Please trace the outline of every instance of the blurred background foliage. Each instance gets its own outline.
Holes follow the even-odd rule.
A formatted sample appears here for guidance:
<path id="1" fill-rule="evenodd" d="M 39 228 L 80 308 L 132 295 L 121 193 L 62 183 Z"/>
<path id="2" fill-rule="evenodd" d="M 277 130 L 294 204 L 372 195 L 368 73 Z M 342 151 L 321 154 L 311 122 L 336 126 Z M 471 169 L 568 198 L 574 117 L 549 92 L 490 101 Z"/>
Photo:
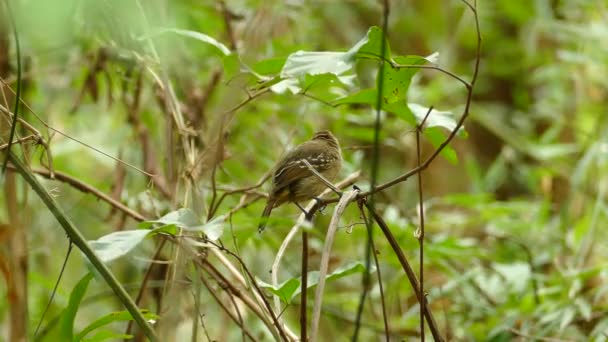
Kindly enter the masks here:
<path id="1" fill-rule="evenodd" d="M 278 75 L 286 57 L 297 51 L 347 51 L 383 19 L 378 1 L 257 1 L 253 0 L 199 1 L 50 0 L 46 1 L 10 1 L 13 13 L 0 12 L 0 77 L 14 88 L 16 81 L 16 55 L 8 16 L 13 14 L 22 44 L 24 101 L 51 127 L 163 179 L 154 180 L 50 129 L 24 108 L 22 116 L 48 139 L 55 169 L 96 187 L 152 220 L 180 207 L 192 208 L 203 222 L 207 220 L 215 186 L 218 193 L 257 184 L 281 154 L 321 129 L 331 129 L 340 140 L 345 160 L 341 178 L 361 169 L 358 187 L 368 189 L 375 110 L 367 105 L 328 106 L 325 102 L 375 85 L 376 61 L 357 60 L 353 84 L 329 82 L 313 87 L 310 93 L 264 91 L 263 81 L 244 71 L 245 66 L 262 75 Z M 442 154 L 423 174 L 426 229 L 424 287 L 442 333 L 449 340 L 510 341 L 549 337 L 572 341 L 608 339 L 607 191 L 608 5 L 605 1 L 567 0 L 479 0 L 478 9 L 483 44 L 480 70 L 465 131 L 450 144 L 458 158 L 449 160 Z M 0 325 L 4 340 L 10 340 L 17 323 L 31 339 L 58 275 L 69 242 L 51 214 L 19 178 L 16 197 L 9 196 L 9 178 L 3 177 L 1 258 L 5 277 L 0 302 Z M 388 39 L 393 56 L 440 54 L 438 65 L 470 81 L 476 56 L 476 35 L 473 15 L 460 0 L 432 1 L 390 0 Z M 242 332 L 220 309 L 208 292 L 221 292 L 222 284 L 213 281 L 211 290 L 191 280 L 206 274 L 186 260 L 174 243 L 160 254 L 170 266 L 156 266 L 142 306 L 159 315 L 158 329 L 167 341 L 189 339 L 197 321 L 203 320 L 198 339 L 239 340 Z M 259 236 L 256 225 L 264 203 L 259 199 L 229 216 L 222 237 L 225 247 L 238 253 L 259 280 L 270 283 L 270 266 L 280 244 L 300 213 L 294 205 L 277 209 L 267 231 Z M 381 268 L 391 338 L 398 340 L 419 339 L 419 310 L 415 296 L 381 233 L 376 235 L 376 248 Z M 63 182 L 46 180 L 45 184 L 88 240 L 95 240 L 114 231 L 139 228 L 137 221 Z M 418 185 L 413 177 L 376 195 L 377 206 L 414 266 L 418 270 Z M 362 283 L 360 267 L 327 285 L 320 334 L 323 341 L 352 335 Z M 391 112 L 383 114 L 378 182 L 386 182 L 416 166 L 415 126 Z M 445 75 L 425 68 L 414 75 L 406 101 L 461 115 L 466 100 L 466 88 Z M 363 262 L 367 233 L 354 203 L 342 219 L 332 255 L 330 270 Z M 134 298 L 161 238 L 156 235 L 110 265 Z M 80 253 L 73 253 L 42 327 L 49 341 L 74 287 L 87 271 L 87 264 Z M 92 280 L 73 326 L 78 331 L 103 315 L 122 309 L 102 281 Z M 384 336 L 378 279 L 374 276 L 362 318 L 361 340 L 380 339 Z M 310 241 L 309 269 L 316 271 L 332 206 L 316 218 Z M 10 285 L 17 272 L 24 272 L 26 320 L 15 318 Z M 285 256 L 279 280 L 300 276 L 300 242 L 297 238 Z M 45 149 L 31 144 L 12 148 L 26 154 L 33 167 L 46 167 Z M 259 320 L 241 307 L 245 323 L 259 340 L 272 336 Z M 298 333 L 299 296 L 295 296 L 281 316 Z M 240 194 L 228 195 L 212 216 L 228 215 L 243 199 Z M 9 268 L 15 258 L 15 239 L 25 241 L 26 268 Z M 180 102 L 182 127 L 171 114 L 172 98 Z M 3 112 L 0 144 L 7 143 L 9 126 Z M 116 333 L 124 332 L 124 321 L 116 321 L 108 328 Z M 225 47 L 240 58 L 241 66 L 224 53 Z M 423 143 L 423 156 L 432 154 L 433 144 Z M 12 109 L 12 95 L 3 84 L 4 96 Z M 252 192 L 246 200 L 259 197 L 264 188 Z M 18 221 L 11 217 L 15 202 L 18 206 Z M 204 43 L 197 32 L 216 39 Z M 192 294 L 199 291 L 201 300 L 197 307 Z M 160 86 L 171 83 L 173 94 Z M 28 135 L 20 126 L 19 136 Z"/>

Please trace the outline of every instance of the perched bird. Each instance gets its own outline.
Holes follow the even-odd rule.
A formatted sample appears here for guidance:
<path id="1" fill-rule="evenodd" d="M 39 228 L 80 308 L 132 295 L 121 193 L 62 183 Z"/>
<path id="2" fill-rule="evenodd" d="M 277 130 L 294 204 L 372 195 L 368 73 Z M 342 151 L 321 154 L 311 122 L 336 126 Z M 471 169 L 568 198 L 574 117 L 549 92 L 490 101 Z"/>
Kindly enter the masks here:
<path id="1" fill-rule="evenodd" d="M 272 177 L 272 186 L 258 229 L 260 233 L 264 230 L 269 216 L 273 208 L 277 207 L 286 202 L 293 202 L 301 208 L 298 202 L 309 200 L 314 198 L 322 192 L 327 186 L 321 179 L 310 170 L 303 160 L 307 160 L 310 165 L 328 180 L 332 181 L 341 169 L 342 157 L 338 140 L 328 131 L 323 130 L 315 133 L 312 139 L 301 144 L 286 154 L 275 166 Z"/>

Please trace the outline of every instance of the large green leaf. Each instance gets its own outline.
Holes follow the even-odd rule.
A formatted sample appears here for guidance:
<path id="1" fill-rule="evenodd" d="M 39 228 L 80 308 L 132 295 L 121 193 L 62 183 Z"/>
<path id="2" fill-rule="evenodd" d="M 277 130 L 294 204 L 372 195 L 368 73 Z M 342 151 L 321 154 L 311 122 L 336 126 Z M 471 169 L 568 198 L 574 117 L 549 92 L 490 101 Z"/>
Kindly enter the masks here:
<path id="1" fill-rule="evenodd" d="M 144 239 L 150 232 L 149 230 L 125 230 L 111 233 L 100 238 L 89 242 L 95 253 L 103 262 L 107 263 L 121 257 L 129 252 L 142 242 Z"/>
<path id="2" fill-rule="evenodd" d="M 370 42 L 370 33 L 376 32 L 377 28 L 372 27 L 363 38 L 356 43 L 352 48 L 345 52 L 325 51 L 298 51 L 289 55 L 281 71 L 281 77 L 286 78 L 303 76 L 307 74 L 312 75 L 331 73 L 331 74 L 340 75 L 352 69 L 354 65 L 356 56 L 359 51 L 364 48 L 377 44 L 376 40 Z M 378 36 L 374 33 L 373 37 Z"/>
<path id="3" fill-rule="evenodd" d="M 288 303 L 301 292 L 301 278 L 291 278 L 285 281 L 276 287 L 257 279 L 258 284 L 272 293 L 278 296 L 283 302 Z M 326 282 L 333 281 L 355 273 L 361 273 L 365 271 L 365 267 L 363 263 L 356 261 L 338 268 L 333 273 L 326 275 Z M 308 272 L 307 281 L 307 290 L 317 285 L 319 280 L 319 271 Z M 376 270 L 373 265 L 371 271 Z"/>
<path id="4" fill-rule="evenodd" d="M 133 319 L 131 314 L 127 311 L 121 311 L 119 312 L 113 312 L 102 317 L 96 320 L 90 324 L 74 337 L 74 341 L 79 341 L 82 339 L 89 340 L 93 340 L 86 338 L 88 334 L 98 329 L 111 323 L 116 322 L 129 321 Z M 142 310 L 142 313 L 147 320 L 157 319 L 158 315 L 150 313 L 146 310 Z"/>
<path id="5" fill-rule="evenodd" d="M 93 273 L 87 273 L 76 285 L 71 292 L 68 305 L 62 312 L 60 316 L 59 327 L 59 333 L 58 340 L 63 341 L 72 341 L 73 337 L 74 323 L 78 309 L 90 282 L 93 277 Z"/>

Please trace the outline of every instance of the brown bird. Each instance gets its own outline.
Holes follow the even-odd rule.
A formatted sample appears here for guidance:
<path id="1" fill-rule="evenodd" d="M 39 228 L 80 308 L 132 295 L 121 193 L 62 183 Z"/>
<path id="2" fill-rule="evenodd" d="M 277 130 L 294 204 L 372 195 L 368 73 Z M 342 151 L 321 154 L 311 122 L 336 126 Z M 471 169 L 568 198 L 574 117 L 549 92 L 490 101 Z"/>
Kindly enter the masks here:
<path id="1" fill-rule="evenodd" d="M 325 183 L 312 173 L 303 160 L 307 160 L 316 170 L 328 180 L 332 181 L 341 169 L 342 157 L 338 140 L 328 131 L 320 131 L 315 133 L 312 139 L 299 145 L 288 153 L 276 164 L 272 177 L 272 185 L 267 203 L 262 215 L 258 229 L 260 233 L 264 230 L 269 216 L 273 208 L 277 207 L 286 202 L 292 202 L 302 209 L 298 202 L 309 200 L 315 198 L 327 187 Z"/>

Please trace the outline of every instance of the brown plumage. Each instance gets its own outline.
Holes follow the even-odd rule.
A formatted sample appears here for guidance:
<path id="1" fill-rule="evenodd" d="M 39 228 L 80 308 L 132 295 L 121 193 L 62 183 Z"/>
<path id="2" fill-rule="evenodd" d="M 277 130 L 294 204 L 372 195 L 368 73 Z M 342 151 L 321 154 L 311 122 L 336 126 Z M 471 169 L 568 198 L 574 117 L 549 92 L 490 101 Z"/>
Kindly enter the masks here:
<path id="1" fill-rule="evenodd" d="M 299 145 L 284 156 L 276 165 L 272 177 L 272 187 L 269 193 L 269 197 L 258 228 L 259 232 L 263 232 L 272 209 L 281 205 L 286 202 L 299 202 L 309 200 L 320 194 L 326 187 L 325 183 L 310 171 L 302 159 L 306 159 L 317 171 L 331 182 L 341 169 L 342 157 L 338 140 L 328 131 L 319 131 L 309 140 Z"/>

